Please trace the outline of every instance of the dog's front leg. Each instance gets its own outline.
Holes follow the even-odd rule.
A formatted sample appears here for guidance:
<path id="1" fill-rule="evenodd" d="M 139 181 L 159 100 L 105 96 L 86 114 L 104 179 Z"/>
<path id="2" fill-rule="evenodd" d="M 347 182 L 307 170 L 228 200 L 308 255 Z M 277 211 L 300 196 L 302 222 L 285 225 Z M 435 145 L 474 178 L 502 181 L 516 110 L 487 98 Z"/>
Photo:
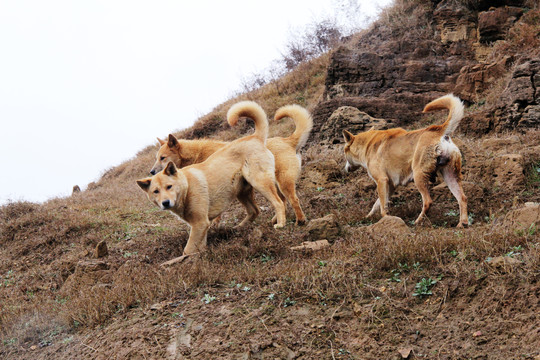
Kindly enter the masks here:
<path id="1" fill-rule="evenodd" d="M 210 222 L 207 218 L 206 220 L 202 220 L 195 223 L 191 224 L 191 229 L 189 238 L 182 255 L 190 255 L 202 252 L 206 249 L 207 241 L 207 232 L 210 226 Z"/>

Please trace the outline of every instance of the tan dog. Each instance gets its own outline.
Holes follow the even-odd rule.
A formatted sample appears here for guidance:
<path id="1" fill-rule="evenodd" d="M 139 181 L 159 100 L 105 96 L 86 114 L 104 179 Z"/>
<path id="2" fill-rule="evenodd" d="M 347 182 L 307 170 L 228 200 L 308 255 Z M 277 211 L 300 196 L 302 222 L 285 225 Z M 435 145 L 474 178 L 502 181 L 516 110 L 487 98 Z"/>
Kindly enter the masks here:
<path id="1" fill-rule="evenodd" d="M 288 200 L 291 204 L 295 212 L 297 224 L 304 224 L 306 220 L 296 193 L 296 186 L 301 170 L 301 159 L 299 151 L 306 143 L 313 125 L 311 116 L 305 108 L 297 105 L 290 105 L 279 108 L 275 115 L 275 121 L 287 117 L 294 119 L 296 128 L 293 134 L 286 138 L 278 137 L 267 139 L 267 146 L 274 156 L 275 160 L 276 179 L 280 190 L 279 194 L 283 201 Z M 163 169 L 170 160 L 179 168 L 204 161 L 211 155 L 229 143 L 221 141 L 208 139 L 192 140 L 180 140 L 170 134 L 167 141 L 159 139 L 160 147 L 156 155 L 156 161 L 151 170 L 151 174 L 155 174 Z"/>
<path id="2" fill-rule="evenodd" d="M 432 125 L 426 128 L 412 131 L 407 131 L 401 128 L 385 130 L 369 130 L 356 136 L 345 130 L 343 134 L 346 142 L 344 149 L 347 162 L 345 171 L 349 171 L 362 166 L 367 170 L 368 174 L 377 184 L 378 198 L 367 217 L 374 215 L 380 209 L 381 215 L 386 217 L 389 198 L 396 187 L 413 181 L 421 194 L 423 202 L 423 208 L 415 223 L 420 222 L 428 210 L 432 202 L 428 188 L 428 183 L 437 173 L 441 173 L 448 187 L 459 203 L 460 217 L 458 228 L 468 224 L 467 205 L 467 199 L 463 192 L 461 181 L 461 153 L 449 136 L 457 127 L 463 115 L 464 108 L 459 98 L 451 94 L 439 98 L 431 102 L 424 108 L 423 112 L 427 112 L 441 109 L 449 109 L 448 119 L 441 125 Z"/>
<path id="3" fill-rule="evenodd" d="M 206 247 L 207 232 L 212 220 L 221 214 L 236 197 L 245 206 L 248 214 L 244 221 L 253 220 L 259 211 L 253 206 L 251 186 L 257 190 L 270 201 L 276 211 L 277 221 L 276 228 L 285 227 L 285 207 L 277 192 L 275 181 L 274 157 L 265 145 L 268 132 L 268 121 L 262 108 L 254 102 L 246 101 L 235 104 L 229 111 L 227 118 L 230 125 L 235 125 L 240 117 L 249 117 L 255 121 L 255 134 L 233 141 L 210 156 L 203 162 L 179 169 L 171 162 L 160 172 L 152 177 L 136 181 L 147 194 L 149 199 L 163 210 L 170 210 L 191 226 L 189 239 L 184 250 L 184 255 L 190 255 L 203 251 Z"/>

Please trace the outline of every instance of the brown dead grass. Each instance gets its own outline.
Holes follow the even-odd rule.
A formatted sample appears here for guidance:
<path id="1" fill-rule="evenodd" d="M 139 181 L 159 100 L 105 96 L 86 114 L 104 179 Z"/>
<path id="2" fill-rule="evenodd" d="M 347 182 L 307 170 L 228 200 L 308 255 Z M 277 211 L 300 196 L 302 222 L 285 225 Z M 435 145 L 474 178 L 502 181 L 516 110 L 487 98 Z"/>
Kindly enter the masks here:
<path id="1" fill-rule="evenodd" d="M 529 151 L 540 142 L 539 130 L 521 134 L 524 142 L 510 151 L 525 155 L 529 181 L 517 189 L 493 189 L 488 166 L 494 155 L 482 147 L 481 140 L 455 136 L 464 155 L 464 179 L 477 185 L 482 193 L 469 197 L 469 208 L 475 220 L 470 229 L 455 230 L 457 202 L 450 196 L 435 200 L 430 213 L 431 226 L 413 228 L 410 236 L 378 236 L 365 231 L 371 221 L 364 218 L 376 198 L 375 187 L 363 171 L 345 175 L 341 145 L 330 147 L 315 144 L 303 150 L 303 174 L 297 190 L 308 219 L 336 214 L 342 231 L 331 247 L 313 254 L 290 252 L 289 247 L 311 239 L 304 228 L 294 226 L 289 208 L 289 226 L 276 232 L 270 224 L 272 214 L 262 197 L 256 197 L 264 210 L 255 223 L 242 230 L 230 229 L 244 216 L 240 205 L 223 214 L 223 229 L 210 229 L 208 253 L 170 269 L 159 268 L 159 263 L 181 254 L 190 230 L 169 213 L 156 210 L 133 181 L 146 175 L 154 159 L 156 145 L 146 147 L 132 159 L 104 173 L 101 179 L 82 193 L 42 204 L 14 203 L 0 207 L 0 355 L 6 358 L 32 358 L 31 346 L 37 346 L 45 357 L 96 357 L 90 345 L 69 354 L 69 336 L 86 336 L 88 341 L 117 324 L 120 332 L 127 334 L 135 316 L 149 327 L 169 321 L 147 313 L 151 304 L 169 302 L 213 320 L 212 328 L 219 328 L 219 321 L 231 323 L 219 335 L 244 345 L 256 333 L 270 334 L 270 345 L 301 329 L 304 340 L 310 345 L 305 358 L 330 358 L 339 350 L 356 346 L 356 353 L 371 358 L 395 358 L 395 347 L 418 335 L 418 343 L 426 348 L 449 346 L 462 359 L 479 354 L 463 348 L 469 341 L 462 329 L 475 316 L 504 334 L 514 332 L 526 336 L 526 327 L 537 324 L 533 310 L 524 299 L 529 295 L 532 304 L 539 279 L 540 255 L 538 232 L 506 228 L 497 224 L 507 211 L 525 202 L 540 200 L 536 169 L 540 159 Z M 304 64 L 283 78 L 219 106 L 189 129 L 174 134 L 186 138 L 209 136 L 231 141 L 252 129 L 248 124 L 231 129 L 225 126 L 225 111 L 236 100 L 257 100 L 271 117 L 282 104 L 297 103 L 312 110 L 322 96 L 329 54 Z M 422 8 L 402 7 L 417 3 L 404 1 L 388 13 L 379 26 L 404 30 L 424 22 Z M 421 201 L 416 188 L 401 188 L 392 199 L 390 213 L 410 222 L 420 213 Z M 159 358 L 167 354 L 167 336 L 158 331 L 141 349 L 150 351 L 143 356 Z M 93 248 L 104 239 L 110 252 L 103 260 L 108 268 L 96 271 L 85 270 L 82 264 L 93 261 Z M 521 265 L 511 268 L 494 268 L 485 260 L 514 251 Z M 413 297 L 416 282 L 428 277 L 440 279 L 429 298 Z M 291 120 L 271 124 L 270 136 L 286 136 L 294 129 Z M 493 343 L 519 347 L 532 353 L 534 344 L 517 338 L 512 340 L 496 338 Z M 297 321 L 286 312 L 300 307 L 309 309 L 320 324 L 311 324 L 310 316 Z M 335 319 L 345 309 L 356 313 L 343 325 Z M 207 293 L 218 298 L 204 309 L 201 300 Z M 219 350 L 234 357 L 241 345 Z M 508 328 L 516 316 L 524 327 L 514 330 Z M 229 317 L 220 313 L 227 305 L 233 310 Z M 390 280 L 399 269 L 401 282 Z M 406 19 L 395 18 L 399 11 L 405 11 Z M 110 357 L 120 356 L 112 344 Z M 441 313 L 448 317 L 435 326 Z M 507 351 L 500 356 L 516 355 Z M 448 335 L 449 325 L 455 333 Z M 130 341 L 121 336 L 119 342 Z"/>

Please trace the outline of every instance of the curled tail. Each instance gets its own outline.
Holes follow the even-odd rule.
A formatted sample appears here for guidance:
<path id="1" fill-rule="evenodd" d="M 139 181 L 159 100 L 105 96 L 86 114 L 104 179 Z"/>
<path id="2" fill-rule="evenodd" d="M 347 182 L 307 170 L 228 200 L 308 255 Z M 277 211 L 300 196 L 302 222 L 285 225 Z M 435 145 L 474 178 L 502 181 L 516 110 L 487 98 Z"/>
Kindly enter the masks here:
<path id="1" fill-rule="evenodd" d="M 434 127 L 439 127 L 443 130 L 445 135 L 448 135 L 453 133 L 459 124 L 460 121 L 463 117 L 464 112 L 464 108 L 463 104 L 460 99 L 452 94 L 448 94 L 437 99 L 431 102 L 426 105 L 423 111 L 425 113 L 431 111 L 445 109 L 449 109 L 449 114 L 447 120 L 441 125 L 437 125 Z"/>
<path id="2" fill-rule="evenodd" d="M 228 123 L 232 126 L 236 125 L 236 124 L 241 117 L 247 117 L 253 120 L 255 124 L 255 130 L 254 135 L 258 138 L 265 143 L 268 135 L 268 121 L 267 116 L 263 109 L 256 103 L 252 101 L 243 101 L 233 105 L 229 110 L 227 114 L 227 119 Z"/>
<path id="3" fill-rule="evenodd" d="M 295 124 L 296 128 L 294 132 L 286 139 L 295 146 L 297 152 L 306 144 L 306 143 L 311 131 L 313 126 L 313 122 L 312 118 L 310 114 L 304 107 L 297 105 L 287 105 L 282 107 L 277 110 L 274 118 L 276 121 L 286 117 L 292 118 Z"/>

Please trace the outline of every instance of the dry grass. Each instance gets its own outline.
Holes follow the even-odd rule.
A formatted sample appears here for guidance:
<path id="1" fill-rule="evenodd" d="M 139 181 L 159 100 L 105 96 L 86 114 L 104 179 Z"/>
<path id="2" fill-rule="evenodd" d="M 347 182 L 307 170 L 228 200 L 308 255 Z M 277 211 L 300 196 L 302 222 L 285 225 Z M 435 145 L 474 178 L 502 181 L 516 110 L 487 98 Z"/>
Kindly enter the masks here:
<path id="1" fill-rule="evenodd" d="M 429 301 L 412 296 L 415 284 L 423 278 L 441 278 L 441 285 L 435 286 L 433 298 L 466 303 L 479 312 L 494 311 L 488 315 L 496 318 L 495 306 L 501 306 L 501 291 L 513 292 L 516 298 L 539 281 L 540 249 L 537 230 L 526 231 L 493 225 L 515 204 L 540 200 L 537 172 L 540 159 L 529 151 L 540 140 L 540 131 L 534 130 L 522 135 L 524 141 L 512 151 L 526 156 L 527 183 L 517 189 L 493 189 L 489 166 L 494 155 L 482 147 L 481 141 L 455 136 L 464 155 L 465 180 L 481 188 L 481 193 L 469 197 L 470 210 L 476 220 L 470 229 L 455 231 L 457 202 L 450 196 L 437 198 L 429 215 L 432 226 L 412 228 L 412 234 L 407 236 L 375 235 L 365 231 L 371 221 L 364 218 L 376 198 L 375 187 L 363 170 L 348 175 L 342 172 L 344 163 L 341 145 L 330 147 L 314 144 L 303 150 L 303 174 L 298 189 L 303 208 L 309 220 L 335 213 L 342 229 L 331 247 L 314 254 L 291 252 L 289 247 L 311 239 L 304 228 L 294 226 L 289 208 L 289 226 L 277 232 L 270 224 L 272 214 L 262 197 L 256 199 L 265 208 L 254 224 L 240 230 L 231 229 L 243 216 L 243 208 L 235 206 L 223 215 L 224 229 L 211 228 L 208 251 L 199 258 L 169 269 L 158 267 L 161 262 L 180 255 L 188 237 L 188 228 L 170 214 L 154 209 L 135 183 L 135 179 L 145 176 L 153 162 L 156 148 L 153 144 L 142 150 L 132 159 L 108 171 L 85 191 L 68 198 L 52 200 L 41 205 L 24 202 L 9 204 L 0 208 L 0 338 L 3 344 L 0 353 L 5 357 L 31 345 L 44 346 L 57 339 L 57 334 L 84 333 L 123 319 L 136 311 L 144 312 L 154 303 L 166 300 L 200 304 L 204 294 L 218 294 L 220 299 L 245 293 L 236 284 L 249 287 L 249 297 L 242 298 L 243 311 L 251 307 L 270 312 L 297 303 L 324 309 L 354 304 L 369 305 L 369 310 L 351 325 L 355 333 L 367 333 L 384 341 L 401 332 L 404 323 L 412 327 L 410 317 L 429 316 L 434 319 L 441 311 L 439 303 L 425 310 Z M 208 136 L 231 141 L 252 130 L 250 124 L 228 129 L 225 125 L 225 112 L 234 101 L 248 99 L 258 101 L 271 117 L 278 107 L 294 102 L 311 109 L 320 101 L 324 88 L 324 76 L 330 58 L 327 54 L 302 65 L 282 78 L 219 106 L 188 129 L 175 134 L 180 137 L 189 138 Z M 378 27 L 403 31 L 420 26 L 421 35 L 428 30 L 424 10 L 417 2 L 403 0 L 385 13 Z M 402 187 L 393 198 L 390 213 L 410 222 L 415 219 L 421 208 L 420 196 L 414 187 Z M 332 310 L 323 330 L 310 330 L 311 345 L 322 348 L 335 340 L 340 329 L 332 320 L 337 311 Z M 487 258 L 508 254 L 514 250 L 522 264 L 509 270 L 488 265 Z M 100 261 L 93 258 L 93 248 L 102 240 L 106 240 L 109 251 L 104 268 L 90 272 L 85 264 Z M 270 136 L 286 136 L 293 130 L 293 123 L 289 120 L 271 124 Z M 270 332 L 266 324 L 255 316 L 255 328 Z M 393 280 L 395 270 L 399 270 L 401 283 Z M 475 293 L 477 288 L 484 288 L 483 298 Z M 267 318 L 278 316 L 277 310 Z M 397 17 L 401 10 L 405 16 Z"/>

